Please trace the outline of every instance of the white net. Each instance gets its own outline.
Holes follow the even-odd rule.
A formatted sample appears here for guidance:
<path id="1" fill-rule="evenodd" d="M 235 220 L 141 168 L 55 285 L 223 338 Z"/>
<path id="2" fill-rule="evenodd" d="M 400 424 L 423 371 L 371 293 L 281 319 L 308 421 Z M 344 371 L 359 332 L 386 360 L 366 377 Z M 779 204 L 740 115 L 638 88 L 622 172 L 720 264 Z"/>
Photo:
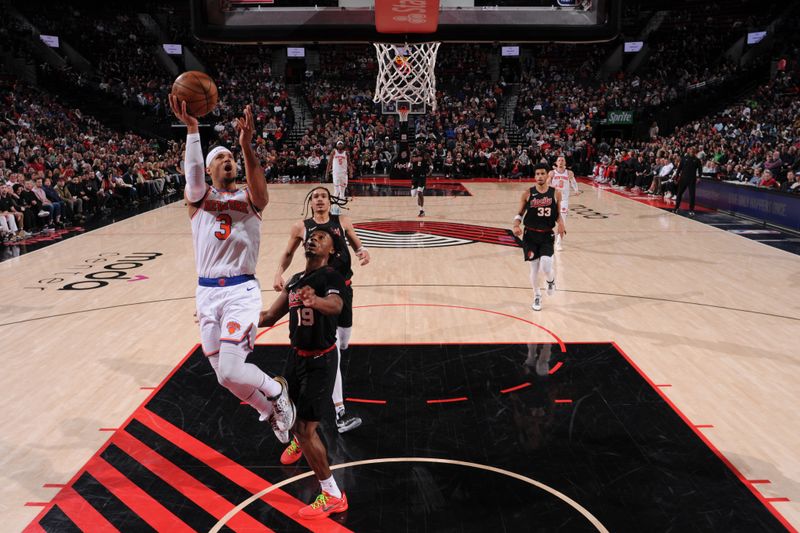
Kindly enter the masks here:
<path id="1" fill-rule="evenodd" d="M 426 103 L 434 112 L 436 108 L 436 85 L 435 72 L 436 56 L 441 42 L 429 42 L 425 43 L 405 44 L 373 43 L 376 49 L 379 68 L 375 92 L 373 100 L 377 103 L 405 100 L 411 103 Z"/>

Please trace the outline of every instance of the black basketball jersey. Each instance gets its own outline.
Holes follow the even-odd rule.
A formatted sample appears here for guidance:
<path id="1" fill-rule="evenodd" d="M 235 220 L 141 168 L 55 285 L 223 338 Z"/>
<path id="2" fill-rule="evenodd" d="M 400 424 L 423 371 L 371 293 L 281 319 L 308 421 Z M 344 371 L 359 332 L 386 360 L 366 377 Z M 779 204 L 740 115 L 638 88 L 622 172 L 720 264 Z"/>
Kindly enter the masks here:
<path id="1" fill-rule="evenodd" d="M 544 193 L 540 193 L 535 186 L 530 188 L 528 200 L 525 214 L 523 218 L 523 225 L 527 228 L 534 230 L 543 231 L 552 230 L 556 223 L 559 215 L 559 210 L 556 198 L 556 189 L 549 187 Z"/>
<path id="2" fill-rule="evenodd" d="M 336 246 L 337 251 L 329 261 L 329 265 L 335 269 L 347 280 L 351 279 L 353 274 L 351 266 L 351 258 L 347 243 L 344 229 L 342 226 L 338 215 L 330 214 L 328 222 L 322 224 L 318 223 L 312 218 L 304 220 L 306 238 L 317 228 L 328 228 L 337 238 Z"/>
<path id="3" fill-rule="evenodd" d="M 289 298 L 289 325 L 291 346 L 298 350 L 309 351 L 313 352 L 326 350 L 335 344 L 338 320 L 338 315 L 327 316 L 313 309 L 304 307 L 298 293 L 299 289 L 305 286 L 310 286 L 318 297 L 325 297 L 331 294 L 336 294 L 342 296 L 345 290 L 344 278 L 338 272 L 328 265 L 307 274 L 303 272 L 294 275 L 286 286 Z"/>

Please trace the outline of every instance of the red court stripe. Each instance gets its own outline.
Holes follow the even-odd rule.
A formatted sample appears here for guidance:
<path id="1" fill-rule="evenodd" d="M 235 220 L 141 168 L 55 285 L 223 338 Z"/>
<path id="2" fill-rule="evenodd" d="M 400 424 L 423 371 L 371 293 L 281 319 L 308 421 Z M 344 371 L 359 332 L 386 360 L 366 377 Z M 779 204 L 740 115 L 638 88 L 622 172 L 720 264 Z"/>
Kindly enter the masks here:
<path id="1" fill-rule="evenodd" d="M 136 415 L 136 419 L 169 441 L 240 486 L 253 493 L 259 492 L 271 486 L 269 482 L 185 432 L 146 408 L 141 408 Z M 340 533 L 353 532 L 330 518 L 315 520 L 306 520 L 297 516 L 298 510 L 306 504 L 279 489 L 264 496 L 262 500 L 280 512 L 311 531 L 322 533 Z"/>
<path id="2" fill-rule="evenodd" d="M 56 504 L 64 513 L 80 530 L 103 533 L 108 532 L 118 532 L 119 530 L 115 527 L 100 513 L 79 494 L 75 490 L 70 487 L 63 490 L 58 496 L 55 501 Z"/>
<path id="3" fill-rule="evenodd" d="M 46 533 L 46 532 L 38 522 L 39 521 L 32 521 L 23 531 L 23 533 Z"/>
<path id="4" fill-rule="evenodd" d="M 657 384 L 654 386 L 659 387 L 663 387 L 661 388 L 668 387 L 672 387 L 672 385 L 670 384 Z"/>
<path id="5" fill-rule="evenodd" d="M 563 366 L 563 362 L 560 361 L 556 363 L 553 368 L 549 370 L 548 374 L 551 375 L 553 374 Z"/>
<path id="6" fill-rule="evenodd" d="M 387 401 L 385 400 L 363 399 L 359 398 L 348 398 L 350 397 L 344 399 L 349 402 L 360 403 L 375 404 L 379 404 L 383 405 L 387 404 Z"/>
<path id="7" fill-rule="evenodd" d="M 146 387 L 142 386 L 144 387 L 139 387 L 140 390 L 156 390 L 156 387 Z"/>
<path id="8" fill-rule="evenodd" d="M 502 389 L 500 392 L 504 394 L 507 393 L 523 389 L 528 387 L 531 386 L 531 382 L 526 382 L 519 385 L 505 389 Z"/>
<path id="9" fill-rule="evenodd" d="M 168 381 L 169 381 L 182 365 L 200 346 L 199 342 L 193 346 L 173 369 L 168 374 L 161 382 L 157 389 L 150 392 L 140 405 L 140 407 L 146 405 L 147 402 L 156 395 L 157 391 Z M 83 474 L 86 470 L 88 463 L 90 463 L 104 451 L 109 445 L 111 441 L 111 436 L 72 477 L 68 482 L 70 486 L 76 482 Z M 51 501 L 51 505 L 43 509 L 33 521 L 38 522 L 49 510 L 53 506 Z M 120 427 L 125 427 L 132 420 L 137 411 L 134 411 L 125 421 Z"/>
<path id="10" fill-rule="evenodd" d="M 128 433 L 124 431 L 115 435 L 113 442 L 122 450 L 189 499 L 218 520 L 225 516 L 235 505 L 218 494 Z M 225 524 L 235 531 L 272 531 L 249 515 L 241 511 Z"/>
<path id="11" fill-rule="evenodd" d="M 751 492 L 773 515 L 780 523 L 790 531 L 796 531 L 782 514 L 751 484 L 746 482 L 745 478 L 741 473 L 728 459 L 708 438 L 705 434 L 692 425 L 688 418 L 672 401 L 669 397 L 656 387 L 652 380 L 639 367 L 621 348 L 615 341 L 611 343 L 619 353 L 643 378 L 679 416 L 683 420 L 707 446 Z"/>
<path id="12" fill-rule="evenodd" d="M 50 502 L 27 502 L 23 505 L 26 506 L 33 507 L 37 507 L 41 506 L 42 507 L 46 506 L 50 504 Z"/>
<path id="13" fill-rule="evenodd" d="M 465 397 L 457 397 L 455 398 L 437 399 L 431 400 L 427 400 L 426 403 L 430 404 L 447 403 L 451 403 L 465 401 L 469 398 Z"/>
<path id="14" fill-rule="evenodd" d="M 747 480 L 749 483 L 754 484 L 767 484 L 772 482 L 770 480 L 762 479 L 755 479 L 753 480 Z"/>
<path id="15" fill-rule="evenodd" d="M 556 398 L 555 403 L 572 403 L 572 399 L 557 399 Z"/>
<path id="16" fill-rule="evenodd" d="M 47 483 L 42 485 L 45 488 L 63 488 L 68 486 L 65 484 L 53 484 Z"/>
<path id="17" fill-rule="evenodd" d="M 714 425 L 710 424 L 696 424 L 698 425 L 694 425 L 694 427 L 699 429 L 706 428 L 714 428 Z"/>
<path id="18" fill-rule="evenodd" d="M 765 499 L 769 502 L 787 502 L 792 501 L 787 497 L 773 497 Z"/>
<path id="19" fill-rule="evenodd" d="M 98 457 L 88 465 L 86 471 L 91 475 L 124 504 L 149 525 L 158 531 L 183 532 L 189 533 L 193 531 L 190 527 L 172 513 L 156 500 L 126 477 L 102 458 Z"/>
<path id="20" fill-rule="evenodd" d="M 120 428 L 99 428 L 98 431 L 105 432 L 114 432 L 118 430 Z"/>

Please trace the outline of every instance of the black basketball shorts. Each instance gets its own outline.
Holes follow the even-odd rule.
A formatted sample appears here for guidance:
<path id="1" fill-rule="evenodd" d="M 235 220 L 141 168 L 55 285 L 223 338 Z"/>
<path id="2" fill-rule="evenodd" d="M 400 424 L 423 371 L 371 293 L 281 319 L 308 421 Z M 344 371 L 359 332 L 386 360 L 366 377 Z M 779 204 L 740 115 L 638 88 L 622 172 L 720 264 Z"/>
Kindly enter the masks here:
<path id="1" fill-rule="evenodd" d="M 554 234 L 551 232 L 542 232 L 532 231 L 525 229 L 522 241 L 525 261 L 532 261 L 544 256 L 552 256 L 554 253 Z"/>
<path id="2" fill-rule="evenodd" d="M 285 374 L 288 384 L 290 398 L 296 406 L 298 419 L 310 422 L 319 422 L 326 412 L 333 409 L 332 396 L 337 369 L 338 357 L 338 350 L 335 348 L 325 354 L 315 357 L 311 356 L 305 357 L 299 355 L 293 348 L 288 359 Z"/>

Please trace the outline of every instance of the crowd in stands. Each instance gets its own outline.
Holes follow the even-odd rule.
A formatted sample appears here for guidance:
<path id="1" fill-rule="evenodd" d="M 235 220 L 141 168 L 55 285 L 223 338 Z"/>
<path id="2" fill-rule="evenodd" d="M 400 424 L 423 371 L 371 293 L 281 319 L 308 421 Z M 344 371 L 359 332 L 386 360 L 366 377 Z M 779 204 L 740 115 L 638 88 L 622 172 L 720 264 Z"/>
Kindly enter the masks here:
<path id="1" fill-rule="evenodd" d="M 181 158 L 181 146 L 174 142 L 163 150 L 155 143 L 131 133 L 122 134 L 109 130 L 93 117 L 83 115 L 79 110 L 66 107 L 51 96 L 17 81 L 2 79 L 0 83 L 0 213 L 4 214 L 0 230 L 4 240 L 24 238 L 41 231 L 83 222 L 89 217 L 108 214 L 113 209 L 124 209 L 136 206 L 139 202 L 158 200 L 175 194 L 185 183 L 178 166 Z"/>
<path id="2" fill-rule="evenodd" d="M 597 140 L 596 126 L 610 110 L 657 108 L 697 94 L 704 87 L 737 74 L 736 67 L 721 57 L 734 39 L 773 16 L 772 3 L 759 13 L 756 0 L 740 0 L 737 9 L 717 11 L 701 3 L 695 9 L 675 10 L 649 41 L 651 51 L 647 64 L 633 76 L 618 74 L 598 80 L 599 67 L 614 46 L 539 45 L 521 61 L 520 71 L 507 80 L 475 75 L 490 71 L 490 57 L 498 51 L 490 45 L 446 45 L 439 49 L 437 107 L 410 120 L 411 153 L 403 153 L 398 142 L 400 125 L 396 115 L 384 113 L 371 99 L 377 67 L 373 48 L 366 44 L 320 47 L 319 70 L 307 74 L 302 89 L 311 124 L 305 130 L 296 128 L 297 119 L 287 86 L 271 72 L 273 50 L 268 47 L 228 47 L 194 41 L 182 14 L 154 3 L 144 3 L 171 39 L 191 47 L 220 87 L 220 103 L 209 117 L 220 143 L 235 146 L 234 119 L 246 104 L 253 104 L 259 131 L 256 150 L 271 180 L 323 181 L 328 156 L 337 140 L 346 142 L 357 175 L 391 174 L 418 151 L 426 153 L 433 172 L 446 176 L 516 178 L 529 176 L 535 163 L 563 153 L 577 174 L 590 174 L 599 181 L 669 197 L 673 192 L 676 163 L 690 145 L 698 151 L 706 177 L 800 192 L 795 176 L 799 165 L 798 43 L 792 41 L 773 80 L 739 103 L 679 127 L 673 134 L 662 136 L 654 124 L 649 138 L 638 141 Z M 154 143 L 133 134 L 110 131 L 95 119 L 63 105 L 53 97 L 9 78 L 1 83 L 2 115 L 0 146 L 0 230 L 9 237 L 81 220 L 85 217 L 171 194 L 181 187 L 179 143 Z M 166 95 L 172 82 L 152 56 L 157 43 L 148 35 L 135 13 L 113 7 L 91 12 L 61 1 L 48 11 L 33 0 L 25 15 L 40 31 L 58 33 L 91 61 L 95 71 L 88 76 L 70 68 L 60 74 L 78 86 L 92 83 L 126 105 L 138 106 L 152 114 L 167 117 Z M 30 61 L 30 32 L 1 11 L 0 45 L 16 57 Z M 504 106 L 516 95 L 516 107 L 504 115 Z M 734 36 L 721 31 L 720 25 L 742 30 Z"/>

